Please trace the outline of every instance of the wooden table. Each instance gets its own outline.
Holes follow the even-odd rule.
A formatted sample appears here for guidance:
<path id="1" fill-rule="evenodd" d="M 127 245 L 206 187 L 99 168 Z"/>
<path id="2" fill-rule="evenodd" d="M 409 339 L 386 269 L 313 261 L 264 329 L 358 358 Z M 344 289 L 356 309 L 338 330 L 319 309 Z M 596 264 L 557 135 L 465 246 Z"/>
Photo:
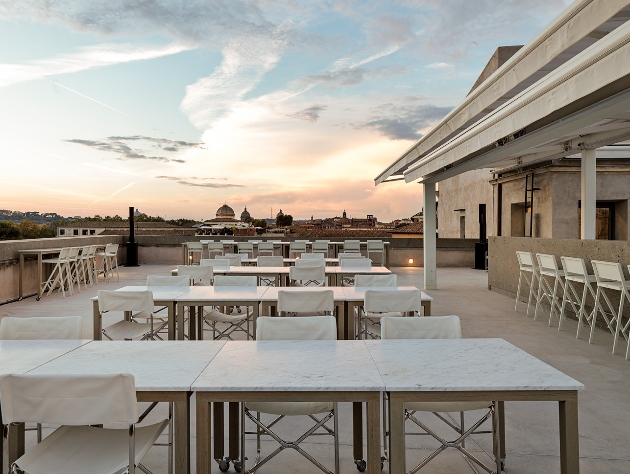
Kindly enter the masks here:
<path id="1" fill-rule="evenodd" d="M 194 287 L 182 286 L 126 286 L 115 291 L 152 291 L 154 302 L 156 306 L 166 306 L 168 313 L 168 322 L 167 326 L 168 336 L 168 340 L 176 340 L 176 305 L 175 301 L 177 297 L 189 291 Z M 102 318 L 99 310 L 98 297 L 92 298 L 93 308 L 93 336 L 94 340 L 102 340 Z M 182 335 L 179 339 L 183 339 L 183 322 L 178 329 Z M 125 313 L 125 319 L 130 318 L 130 313 Z"/>
<path id="2" fill-rule="evenodd" d="M 190 409 L 191 385 L 226 343 L 222 341 L 94 341 L 40 366 L 31 372 L 38 374 L 69 374 L 73 375 L 130 373 L 134 376 L 138 402 L 161 402 L 174 403 L 174 472 L 178 474 L 190 474 Z"/>
<path id="3" fill-rule="evenodd" d="M 380 474 L 380 392 L 385 388 L 363 341 L 270 341 L 240 342 L 228 342 L 193 384 L 192 388 L 196 392 L 197 440 L 197 474 L 211 473 L 211 463 L 214 458 L 210 434 L 211 417 L 210 403 L 222 402 L 277 401 L 295 402 L 302 401 L 367 402 L 367 452 L 367 473 Z"/>
<path id="4" fill-rule="evenodd" d="M 19 283 L 18 294 L 20 301 L 24 295 L 23 285 L 24 269 L 24 257 L 27 255 L 37 255 L 37 261 L 38 283 L 37 297 L 41 298 L 42 294 L 43 272 L 43 255 L 52 255 L 59 254 L 61 248 L 50 248 L 48 249 L 40 249 L 18 250 L 19 256 Z"/>
<path id="5" fill-rule="evenodd" d="M 64 340 L 60 341 L 46 340 L 0 340 L 0 375 L 17 374 L 24 374 L 52 360 L 91 342 L 87 340 Z M 9 424 L 9 438 L 8 461 L 9 466 L 25 453 L 25 428 L 24 423 Z M 0 444 L 0 472 L 4 465 L 4 435 Z M 2 415 L 0 410 L 0 426 L 3 426 Z"/>
<path id="6" fill-rule="evenodd" d="M 390 412 L 390 474 L 406 474 L 404 435 L 404 402 L 492 401 L 501 403 L 507 401 L 557 401 L 559 409 L 560 461 L 562 474 L 579 474 L 578 391 L 584 388 L 582 384 L 502 339 L 454 339 L 450 340 L 392 340 L 364 341 L 383 380 L 389 396 Z M 504 431 L 500 429 L 502 436 L 498 437 L 499 446 L 495 445 L 495 452 L 504 452 Z M 501 415 L 495 412 L 495 428 L 502 425 Z"/>

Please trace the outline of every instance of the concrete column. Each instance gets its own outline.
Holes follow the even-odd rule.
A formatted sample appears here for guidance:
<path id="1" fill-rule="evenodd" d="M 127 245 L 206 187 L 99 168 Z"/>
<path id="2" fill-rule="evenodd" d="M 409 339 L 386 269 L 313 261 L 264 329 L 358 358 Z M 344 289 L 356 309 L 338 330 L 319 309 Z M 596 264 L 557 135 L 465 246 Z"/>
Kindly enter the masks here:
<path id="1" fill-rule="evenodd" d="M 581 239 L 595 239 L 596 223 L 596 149 L 586 149 L 582 151 L 581 162 Z"/>
<path id="2" fill-rule="evenodd" d="M 424 245 L 424 288 L 427 290 L 437 289 L 436 260 L 436 183 L 423 183 L 424 197 L 424 212 L 423 216 L 424 222 L 424 229 L 423 233 Z"/>

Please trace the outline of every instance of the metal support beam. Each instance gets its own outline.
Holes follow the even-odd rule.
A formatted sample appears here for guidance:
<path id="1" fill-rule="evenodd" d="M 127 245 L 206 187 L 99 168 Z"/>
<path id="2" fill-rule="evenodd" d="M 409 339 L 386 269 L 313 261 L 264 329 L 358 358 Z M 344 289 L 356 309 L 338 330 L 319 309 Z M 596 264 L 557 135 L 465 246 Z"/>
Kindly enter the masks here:
<path id="1" fill-rule="evenodd" d="M 582 151 L 581 164 L 581 239 L 595 239 L 596 221 L 596 149 L 586 149 Z"/>
<path id="2" fill-rule="evenodd" d="M 424 205 L 423 223 L 424 223 L 423 237 L 424 241 L 424 287 L 427 291 L 437 289 L 436 260 L 436 183 L 423 183 Z"/>

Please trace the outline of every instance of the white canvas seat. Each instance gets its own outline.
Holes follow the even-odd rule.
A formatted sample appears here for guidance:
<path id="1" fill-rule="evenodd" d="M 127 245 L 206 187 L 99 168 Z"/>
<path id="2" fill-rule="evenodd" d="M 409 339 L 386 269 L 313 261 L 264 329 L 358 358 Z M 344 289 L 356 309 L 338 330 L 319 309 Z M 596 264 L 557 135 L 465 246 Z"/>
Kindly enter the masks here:
<path id="1" fill-rule="evenodd" d="M 203 256 L 203 244 L 200 242 L 186 242 L 187 258 L 186 264 L 191 265 L 195 264 L 195 255 L 197 255 L 197 263 Z"/>
<path id="2" fill-rule="evenodd" d="M 211 285 L 214 278 L 214 267 L 206 264 L 202 265 L 197 266 L 178 265 L 178 276 L 187 276 L 189 279 L 189 284 L 195 286 Z"/>
<path id="3" fill-rule="evenodd" d="M 301 448 L 300 444 L 310 436 L 333 435 L 335 455 L 334 473 L 339 474 L 339 452 L 337 403 L 329 402 L 248 402 L 243 405 L 241 444 L 243 448 L 242 456 L 245 460 L 245 434 L 256 434 L 257 442 L 257 452 L 255 464 L 247 470 L 243 461 L 243 471 L 253 473 L 286 448 L 294 449 L 325 473 L 332 472 Z M 257 319 L 256 340 L 335 340 L 337 336 L 336 322 L 333 316 L 313 316 L 301 318 L 285 318 L 263 317 Z M 284 441 L 272 428 L 286 416 L 307 416 L 316 424 L 294 441 Z M 280 447 L 261 460 L 261 436 L 270 436 L 280 443 Z M 328 305 L 326 297 L 319 296 L 305 303 L 308 310 L 312 312 Z M 244 425 L 246 417 L 256 425 L 256 432 L 247 432 Z M 261 414 L 276 415 L 270 423 L 263 424 Z M 294 299 L 289 299 L 287 308 L 294 309 Z M 326 424 L 332 417 L 333 429 L 329 428 Z M 332 290 L 323 290 L 330 293 L 330 302 L 332 302 Z"/>
<path id="4" fill-rule="evenodd" d="M 360 254 L 354 254 L 358 257 L 344 258 L 339 260 L 339 264 L 340 268 L 345 270 L 350 269 L 364 270 L 371 269 L 372 263 L 370 259 L 362 257 Z M 341 282 L 341 286 L 354 286 L 354 283 L 356 275 L 354 276 L 342 276 Z"/>
<path id="5" fill-rule="evenodd" d="M 600 302 L 603 296 L 609 310 L 610 320 L 604 312 L 604 317 L 609 329 L 614 336 L 613 343 L 613 354 L 615 353 L 618 340 L 621 337 L 627 339 L 626 360 L 630 360 L 630 320 L 628 320 L 624 326 L 622 320 L 624 304 L 627 300 L 630 304 L 630 281 L 625 280 L 621 263 L 592 260 L 593 268 L 596 276 L 597 288 L 595 304 L 595 309 Z M 615 310 L 604 290 L 604 289 L 618 291 L 620 303 L 617 313 Z M 596 322 L 598 312 L 593 312 L 594 316 L 591 331 L 593 333 Z"/>
<path id="6" fill-rule="evenodd" d="M 257 254 L 259 257 L 265 255 L 269 256 L 273 256 L 274 254 L 274 244 L 271 242 L 260 242 L 257 246 Z"/>
<path id="7" fill-rule="evenodd" d="M 551 326 L 554 316 L 560 320 L 561 308 L 561 301 L 558 293 L 559 289 L 562 290 L 563 296 L 565 291 L 564 276 L 564 271 L 559 269 L 555 255 L 541 254 L 536 255 L 538 263 L 539 281 L 534 320 L 537 319 L 538 310 L 544 302 L 548 303 L 550 307 L 550 312 L 548 325 Z"/>
<path id="8" fill-rule="evenodd" d="M 385 262 L 385 248 L 384 244 L 382 240 L 367 240 L 367 257 L 381 265 Z M 375 261 L 372 257 L 373 255 L 378 257 Z"/>
<path id="9" fill-rule="evenodd" d="M 325 264 L 316 260 L 297 260 L 296 265 L 289 268 L 289 278 L 291 286 L 326 286 L 327 283 L 325 275 Z"/>
<path id="10" fill-rule="evenodd" d="M 129 318 L 122 320 L 102 329 L 103 336 L 111 340 L 131 340 L 138 339 L 142 340 L 160 338 L 158 332 L 164 328 L 167 323 L 163 321 L 154 321 L 153 315 L 154 307 L 152 291 L 108 291 L 100 290 L 98 294 L 99 311 L 101 316 L 112 311 L 130 313 Z M 135 319 L 150 321 L 148 322 L 139 322 Z"/>
<path id="11" fill-rule="evenodd" d="M 257 261 L 257 266 L 262 267 L 280 267 L 284 266 L 284 260 L 282 256 L 258 256 Z M 275 278 L 271 278 L 260 276 L 259 279 L 259 286 L 275 286 Z"/>
<path id="12" fill-rule="evenodd" d="M 369 290 L 365 291 L 364 310 L 359 316 L 359 326 L 360 330 L 358 334 L 360 339 L 376 339 L 380 338 L 380 324 L 383 317 L 402 317 L 406 315 L 417 316 L 421 311 L 421 292 L 417 289 L 391 290 Z"/>
<path id="13" fill-rule="evenodd" d="M 233 340 L 232 335 L 236 332 L 244 332 L 248 340 L 253 338 L 250 329 L 250 323 L 253 312 L 249 307 L 246 307 L 244 312 L 240 306 L 232 308 L 228 307 L 228 312 L 223 312 L 215 308 L 209 310 L 202 313 L 204 321 L 211 329 L 213 333 L 213 339 L 226 339 Z M 216 276 L 214 280 L 214 287 L 221 287 L 232 286 L 239 287 L 257 287 L 257 276 Z M 227 325 L 225 328 L 217 327 L 217 323 L 223 323 Z M 199 335 L 203 338 L 203 330 Z"/>
<path id="14" fill-rule="evenodd" d="M 250 242 L 239 242 L 238 245 L 238 252 L 239 254 L 243 254 L 248 258 L 254 258 L 254 244 Z"/>
<path id="15" fill-rule="evenodd" d="M 208 253 L 209 258 L 212 258 L 214 254 L 214 256 L 219 255 L 223 255 L 224 253 L 224 247 L 222 242 L 208 242 L 207 247 L 208 245 Z"/>
<path id="16" fill-rule="evenodd" d="M 497 473 L 492 468 L 486 465 L 475 455 L 466 449 L 466 439 L 473 434 L 490 434 L 497 435 L 494 430 L 488 431 L 480 430 L 481 425 L 494 415 L 495 411 L 494 403 L 490 401 L 475 401 L 471 402 L 405 402 L 405 420 L 409 420 L 422 429 L 422 432 L 409 432 L 405 431 L 404 435 L 430 435 L 441 444 L 434 452 L 414 468 L 411 472 L 417 472 L 440 453 L 446 449 L 453 448 L 458 449 L 472 468 L 477 472 L 473 465 L 480 467 L 490 473 Z M 384 317 L 381 321 L 381 331 L 382 339 L 462 339 L 460 318 L 456 316 L 438 316 L 436 317 L 408 318 L 402 317 Z M 450 426 L 457 434 L 455 441 L 449 441 L 441 436 L 424 421 L 417 416 L 418 412 L 432 413 L 446 425 Z M 465 428 L 465 411 L 485 410 L 483 416 L 469 427 Z M 460 421 L 459 425 L 442 414 L 454 412 L 459 412 Z M 384 437 L 388 435 L 386 420 L 388 416 L 384 416 Z M 387 441 L 384 439 L 384 446 L 387 451 Z M 502 467 L 504 461 L 499 460 Z M 498 464 L 495 457 L 494 465 Z"/>
<path id="17" fill-rule="evenodd" d="M 0 340 L 55 340 L 80 339 L 82 334 L 82 318 L 79 316 L 67 316 L 65 317 L 30 317 L 26 318 L 6 317 L 0 321 Z"/>
<path id="18" fill-rule="evenodd" d="M 594 301 L 596 300 L 596 290 L 592 287 L 596 282 L 596 276 L 588 274 L 585 261 L 580 258 L 567 257 L 561 256 L 562 265 L 565 272 L 565 290 L 562 303 L 561 316 L 559 326 L 561 330 L 562 323 L 565 318 L 566 303 L 568 302 L 578 319 L 578 325 L 576 338 L 579 338 L 581 330 L 584 325 L 589 326 L 593 326 L 593 311 L 599 310 L 606 320 L 607 316 L 600 303 L 590 313 L 586 311 L 587 296 L 590 294 Z M 577 283 L 583 286 L 581 298 L 573 283 Z"/>
<path id="19" fill-rule="evenodd" d="M 148 426 L 135 427 L 148 413 L 138 414 L 134 376 L 127 374 L 78 376 L 67 375 L 6 375 L 0 378 L 0 398 L 2 402 L 3 421 L 7 423 L 30 422 L 63 425 L 18 459 L 11 467 L 13 472 L 24 472 L 30 474 L 90 474 L 135 473 L 137 468 L 150 473 L 140 462 L 164 430 L 169 426 L 169 441 L 172 440 L 172 426 L 167 419 Z M 122 423 L 129 426 L 121 429 L 100 428 L 88 426 L 106 423 Z M 169 460 L 172 460 L 172 442 L 169 442 Z M 172 473 L 172 463 L 168 467 L 168 472 Z"/>
<path id="20" fill-rule="evenodd" d="M 305 253 L 307 252 L 307 248 L 306 241 L 298 242 L 300 241 L 294 241 L 296 242 L 291 242 L 289 245 L 289 258 L 294 258 L 298 257 L 301 253 Z"/>
<path id="21" fill-rule="evenodd" d="M 523 286 L 523 282 L 529 286 L 529 292 L 526 316 L 529 316 L 529 312 L 531 304 L 537 290 L 537 286 L 539 279 L 538 267 L 531 252 L 516 251 L 516 255 L 519 263 L 519 278 L 515 306 L 515 311 L 517 311 L 518 304 L 520 300 L 521 292 Z"/>
<path id="22" fill-rule="evenodd" d="M 65 299 L 65 289 L 66 285 L 70 288 L 70 277 L 68 263 L 68 254 L 70 251 L 70 247 L 60 248 L 60 252 L 57 258 L 42 260 L 43 264 L 49 264 L 53 265 L 53 269 L 50 274 L 46 282 L 43 283 L 42 288 L 42 294 L 47 293 L 49 296 L 55 288 L 59 285 L 59 290 Z M 36 299 L 39 301 L 39 297 Z"/>

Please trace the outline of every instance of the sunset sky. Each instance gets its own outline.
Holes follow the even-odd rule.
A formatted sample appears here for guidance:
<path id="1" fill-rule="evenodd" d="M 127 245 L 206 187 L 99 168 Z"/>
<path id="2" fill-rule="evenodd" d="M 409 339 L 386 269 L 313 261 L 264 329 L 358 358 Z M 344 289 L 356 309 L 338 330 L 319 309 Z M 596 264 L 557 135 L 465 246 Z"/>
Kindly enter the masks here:
<path id="1" fill-rule="evenodd" d="M 53 212 L 68 216 L 126 214 L 128 205 L 162 217 L 210 218 L 225 201 L 239 214 L 245 205 L 254 217 L 268 217 L 281 209 L 297 218 L 335 216 L 345 209 L 352 218 L 373 214 L 383 221 L 410 216 L 421 209 L 420 185 L 397 183 L 374 186 L 373 178 L 417 140 L 465 96 L 497 46 L 526 43 L 570 3 L 566 0 L 510 0 L 286 1 L 50 0 L 0 0 L 0 209 Z"/>

